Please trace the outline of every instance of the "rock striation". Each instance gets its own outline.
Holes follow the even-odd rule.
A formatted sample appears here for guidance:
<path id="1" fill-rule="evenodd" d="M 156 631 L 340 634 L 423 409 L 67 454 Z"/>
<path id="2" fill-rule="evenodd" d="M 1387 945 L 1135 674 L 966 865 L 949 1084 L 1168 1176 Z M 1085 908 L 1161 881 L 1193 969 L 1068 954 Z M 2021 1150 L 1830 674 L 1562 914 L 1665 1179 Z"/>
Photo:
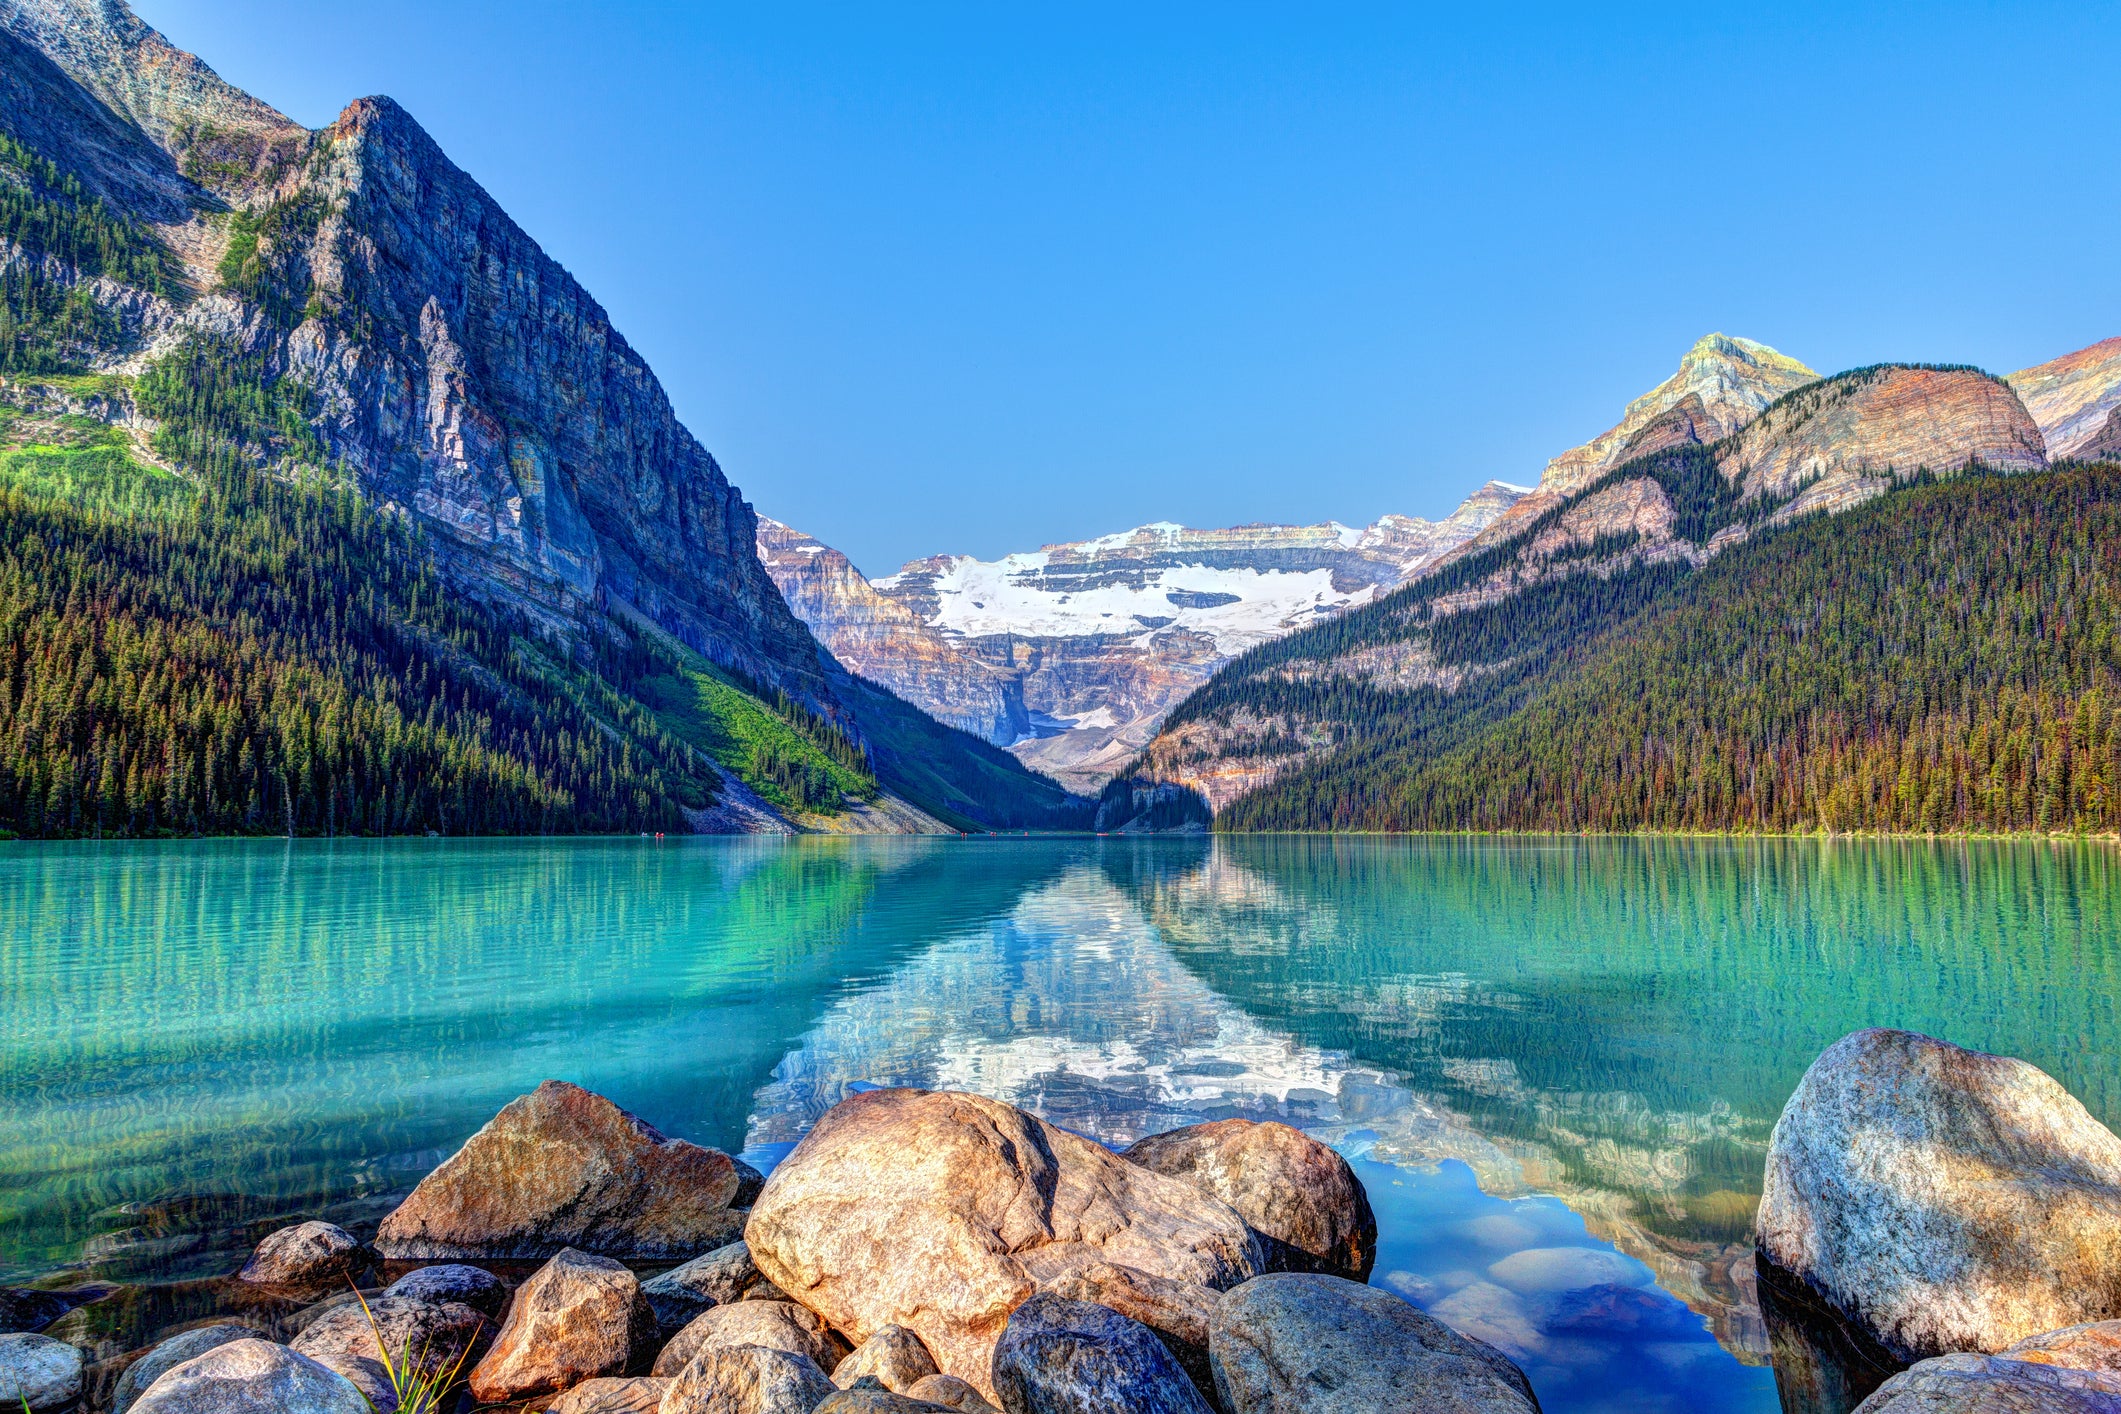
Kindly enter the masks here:
<path id="1" fill-rule="evenodd" d="M 991 1399 L 992 1354 L 1012 1311 L 1041 1289 L 1100 1260 L 1220 1290 L 1259 1272 L 1264 1264 L 1255 1239 L 1235 1212 L 1194 1187 L 1126 1163 L 1103 1148 L 1004 1104 L 967 1094 L 888 1088 L 854 1095 L 826 1114 L 772 1175 L 752 1212 L 745 1238 L 761 1270 L 781 1289 L 857 1343 L 889 1324 L 915 1331 L 943 1372 L 965 1380 Z"/>
<path id="2" fill-rule="evenodd" d="M 549 1081 L 507 1105 L 455 1154 L 427 1176 L 379 1228 L 375 1247 L 392 1259 L 531 1259 L 551 1256 L 565 1248 L 641 1260 L 688 1258 L 726 1242 L 740 1230 L 742 1214 L 730 1206 L 739 1189 L 739 1175 L 729 1155 L 665 1136 L 601 1096 L 565 1082 Z"/>
<path id="3" fill-rule="evenodd" d="M 2091 459 L 2103 454 L 2104 440 L 2114 435 L 2115 417 L 2121 414 L 2121 336 L 2104 340 L 2051 361 L 2009 375 L 2007 380 L 2039 427 L 2049 456 L 2057 460 L 2066 458 Z"/>
<path id="4" fill-rule="evenodd" d="M 1762 1258 L 1802 1282 L 1885 1351 L 1903 1361 L 1958 1352 L 1992 1353 L 2058 1327 L 2121 1318 L 2121 1142 L 2048 1075 L 2022 1061 L 1978 1053 L 1910 1032 L 1876 1029 L 1853 1033 L 1822 1053 L 1799 1082 L 1771 1136 L 1758 1227 Z"/>

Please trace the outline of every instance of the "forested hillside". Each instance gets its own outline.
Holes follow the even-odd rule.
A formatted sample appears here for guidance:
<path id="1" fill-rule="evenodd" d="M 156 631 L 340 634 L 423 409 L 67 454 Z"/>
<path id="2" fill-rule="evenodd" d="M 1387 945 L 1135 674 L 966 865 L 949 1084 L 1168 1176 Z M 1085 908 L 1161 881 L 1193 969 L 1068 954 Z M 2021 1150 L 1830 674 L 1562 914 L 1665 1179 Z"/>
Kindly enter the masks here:
<path id="1" fill-rule="evenodd" d="M 1753 539 L 1690 575 L 1637 570 L 1592 587 L 1563 579 L 1552 591 L 1441 619 L 1450 639 L 1485 639 L 1483 661 L 1507 644 L 1517 661 L 1458 694 L 1432 689 L 1347 702 L 1351 726 L 1341 744 L 1227 808 L 1217 823 L 1226 829 L 1855 831 L 2121 830 L 2121 468 L 2101 463 L 2027 475 L 1927 479 L 1841 515 L 1814 517 Z M 1274 682 L 1225 686 L 1272 712 Z"/>

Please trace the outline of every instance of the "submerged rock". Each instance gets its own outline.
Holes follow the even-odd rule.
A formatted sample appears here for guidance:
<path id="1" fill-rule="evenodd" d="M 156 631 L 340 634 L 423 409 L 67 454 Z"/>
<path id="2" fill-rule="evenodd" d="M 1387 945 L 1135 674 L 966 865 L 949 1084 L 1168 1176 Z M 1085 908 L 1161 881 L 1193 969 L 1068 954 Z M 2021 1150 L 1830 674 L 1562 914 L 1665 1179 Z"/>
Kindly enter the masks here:
<path id="1" fill-rule="evenodd" d="M 659 1414 L 809 1414 L 835 1390 L 818 1365 L 806 1356 L 755 1344 L 703 1348 L 668 1385 Z"/>
<path id="2" fill-rule="evenodd" d="M 1523 1414 L 1540 1408 L 1524 1374 L 1501 1353 L 1450 1328 L 1387 1291 L 1322 1274 L 1281 1273 L 1265 1276 L 1227 1292 L 1216 1305 L 1210 1344 L 1216 1387 L 1229 1414 Z"/>
<path id="3" fill-rule="evenodd" d="M 657 1414 L 670 1381 L 651 1377 L 592 1379 L 572 1388 L 548 1406 L 546 1414 Z"/>
<path id="4" fill-rule="evenodd" d="M 746 1244 L 740 1239 L 645 1281 L 642 1288 L 665 1335 L 671 1335 L 702 1312 L 713 1306 L 735 1302 L 763 1280 Z"/>
<path id="5" fill-rule="evenodd" d="M 515 1292 L 506 1321 L 493 1345 L 470 1374 L 470 1389 L 483 1403 L 503 1403 L 538 1394 L 561 1391 L 590 1378 L 623 1374 L 655 1337 L 654 1321 L 633 1274 L 617 1262 L 592 1254 L 563 1250 L 531 1277 Z"/>
<path id="6" fill-rule="evenodd" d="M 653 1374 L 675 1377 L 701 1349 L 756 1345 L 802 1355 L 823 1369 L 834 1369 L 849 1354 L 847 1344 L 814 1313 L 792 1302 L 742 1302 L 710 1309 L 690 1323 L 668 1342 L 655 1360 Z"/>
<path id="7" fill-rule="evenodd" d="M 255 1338 L 226 1343 L 164 1372 L 132 1407 L 132 1414 L 369 1414 L 369 1406 L 357 1388 L 341 1375 L 285 1347 Z"/>
<path id="8" fill-rule="evenodd" d="M 32 1333 L 40 1331 L 67 1313 L 73 1304 L 54 1293 L 30 1289 L 0 1288 L 0 1333 Z"/>
<path id="9" fill-rule="evenodd" d="M 508 1287 L 498 1277 L 481 1268 L 458 1264 L 443 1264 L 420 1268 L 407 1274 L 385 1290 L 385 1297 L 401 1297 L 430 1302 L 459 1302 L 497 1320 L 502 1319 L 509 1301 Z"/>
<path id="10" fill-rule="evenodd" d="M 32 1333 L 0 1334 L 0 1409 L 20 1410 L 24 1403 L 36 1414 L 71 1406 L 81 1394 L 84 1362 L 80 1351 L 73 1346 Z"/>
<path id="11" fill-rule="evenodd" d="M 382 1414 L 388 1414 L 398 1406 L 385 1361 L 401 1370 L 416 1367 L 430 1374 L 461 1373 L 470 1367 L 470 1354 L 492 1328 L 486 1316 L 461 1302 L 431 1302 L 412 1297 L 386 1294 L 366 1301 L 343 1304 L 321 1315 L 289 1343 L 291 1348 L 348 1378 Z"/>
<path id="12" fill-rule="evenodd" d="M 2121 1407 L 2121 1321 L 2080 1325 L 2030 1338 L 1994 1355 L 1963 1353 L 1929 1358 L 1890 1378 L 1859 1407 L 1858 1414 L 2111 1414 Z"/>
<path id="13" fill-rule="evenodd" d="M 245 1283 L 273 1285 L 313 1285 L 335 1279 L 367 1265 L 367 1255 L 355 1238 L 341 1228 L 326 1222 L 312 1221 L 274 1231 L 261 1242 L 237 1275 Z"/>
<path id="14" fill-rule="evenodd" d="M 993 1352 L 1012 1311 L 1038 1290 L 1097 1261 L 1114 1261 L 1156 1275 L 1221 1289 L 1256 1273 L 1264 1266 L 1257 1241 L 1235 1212 L 1203 1190 L 1126 1162 L 1097 1145 L 1005 1104 L 966 1094 L 888 1088 L 855 1094 L 831 1110 L 776 1169 L 753 1209 L 745 1238 L 767 1278 L 856 1341 L 891 1323 L 915 1330 L 941 1368 L 991 1395 Z"/>
<path id="15" fill-rule="evenodd" d="M 1365 1190 L 1346 1160 L 1329 1146 L 1283 1123 L 1230 1119 L 1191 1126 L 1144 1138 L 1122 1153 L 1126 1160 L 1204 1188 L 1236 1211 L 1251 1228 L 1269 1240 L 1268 1264 L 1274 1270 L 1320 1271 L 1366 1281 L 1376 1260 L 1377 1224 Z"/>
<path id="16" fill-rule="evenodd" d="M 834 1368 L 831 1377 L 835 1385 L 844 1390 L 853 1386 L 859 1378 L 874 1377 L 886 1390 L 902 1393 L 923 1378 L 940 1373 L 933 1359 L 915 1332 L 905 1327 L 892 1325 L 880 1328 Z"/>
<path id="17" fill-rule="evenodd" d="M 258 1338 L 258 1332 L 247 1326 L 233 1323 L 221 1323 L 196 1328 L 175 1334 L 158 1343 L 125 1368 L 113 1391 L 113 1414 L 122 1414 L 166 1371 L 220 1346 L 239 1340 Z"/>
<path id="18" fill-rule="evenodd" d="M 1159 1339 L 1144 1326 L 1105 1307 L 1040 1292 L 1014 1310 L 994 1354 L 993 1381 L 1006 1414 L 1213 1414 L 1210 1406 Z"/>
<path id="19" fill-rule="evenodd" d="M 1876 1029 L 1856 1032 L 1827 1049 L 1805 1073 L 1772 1132 L 1758 1222 L 1762 1256 L 1810 1288 L 1889 1354 L 1906 1361 L 1953 1352 L 1994 1352 L 2043 1331 L 2121 1316 L 2121 1142 L 2051 1078 L 2026 1062 L 1973 1052 L 1913 1032 Z"/>
<path id="20" fill-rule="evenodd" d="M 642 1261 L 688 1258 L 726 1242 L 741 1230 L 742 1214 L 731 1210 L 741 1182 L 735 1164 L 726 1153 L 666 1137 L 601 1096 L 565 1082 L 549 1081 L 509 1104 L 419 1185 L 379 1227 L 376 1249 L 390 1259 L 530 1259 L 550 1257 L 563 1248 Z"/>

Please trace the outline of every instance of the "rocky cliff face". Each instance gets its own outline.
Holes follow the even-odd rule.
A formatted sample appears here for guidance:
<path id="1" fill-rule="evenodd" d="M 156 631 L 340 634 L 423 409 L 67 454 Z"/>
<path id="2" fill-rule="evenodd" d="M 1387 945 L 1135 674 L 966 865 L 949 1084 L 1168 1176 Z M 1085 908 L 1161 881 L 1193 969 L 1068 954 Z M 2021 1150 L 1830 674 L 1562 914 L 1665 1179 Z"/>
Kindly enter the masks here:
<path id="1" fill-rule="evenodd" d="M 710 658 L 841 717 L 818 650 L 757 561 L 752 511 L 674 414 L 657 380 L 593 300 L 389 99 L 363 99 L 315 134 L 230 86 L 111 0 L 0 0 L 9 125 L 53 159 L 88 175 L 109 201 L 153 224 L 184 264 L 190 297 L 170 300 L 99 288 L 127 324 L 125 346 L 96 351 L 94 367 L 134 373 L 187 340 L 208 339 L 308 387 L 327 455 L 353 472 L 370 499 L 427 525 L 444 569 L 463 592 L 526 611 L 563 640 L 638 611 Z"/>
<path id="2" fill-rule="evenodd" d="M 759 553 L 797 614 L 852 671 L 891 687 L 936 716 L 1008 747 L 1025 763 L 1079 790 L 1093 790 L 1135 757 L 1166 710 L 1239 652 L 1362 604 L 1406 580 L 1493 521 L 1524 493 L 1492 482 L 1441 522 L 1389 515 L 1370 527 L 1254 525 L 1207 532 L 1166 524 L 986 562 L 966 556 L 940 556 L 911 563 L 893 576 L 868 582 L 836 551 L 772 521 L 761 521 Z"/>
<path id="3" fill-rule="evenodd" d="M 1199 790 L 1218 809 L 1380 726 L 1345 716 L 1349 690 L 1399 694 L 1426 687 L 1448 696 L 1567 646 L 1542 637 L 1544 623 L 1609 623 L 1601 603 L 1625 601 L 1624 582 L 1647 583 L 1637 571 L 1684 574 L 1756 533 L 1799 516 L 1847 509 L 1921 473 L 1951 474 L 1975 465 L 1999 472 L 2034 471 L 2046 465 L 2040 428 L 2007 383 L 1977 370 L 1882 365 L 1816 381 L 1775 401 L 1740 430 L 1704 447 L 1689 438 L 1702 416 L 1689 396 L 1639 425 L 1635 434 L 1654 446 L 1527 514 L 1533 496 L 1407 590 L 1370 608 L 1328 640 L 1300 637 L 1227 668 L 1197 697 L 1182 705 L 1147 750 L 1151 776 Z M 1524 614 L 1526 640 L 1457 642 L 1448 622 L 1463 612 L 1536 591 L 1540 607 Z"/>
<path id="4" fill-rule="evenodd" d="M 2115 337 L 2011 375 L 2007 379 L 2041 430 L 2048 454 L 2055 459 L 2110 456 L 2113 440 L 2121 437 L 2113 422 L 2121 410 L 2121 337 Z"/>

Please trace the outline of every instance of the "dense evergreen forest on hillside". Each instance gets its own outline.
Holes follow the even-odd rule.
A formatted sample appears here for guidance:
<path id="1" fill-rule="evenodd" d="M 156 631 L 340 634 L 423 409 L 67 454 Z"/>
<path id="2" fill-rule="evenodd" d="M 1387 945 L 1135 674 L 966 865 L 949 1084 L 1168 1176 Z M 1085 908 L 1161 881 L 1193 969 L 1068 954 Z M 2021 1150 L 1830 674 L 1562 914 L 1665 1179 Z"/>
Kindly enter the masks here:
<path id="1" fill-rule="evenodd" d="M 1839 515 L 1813 518 L 1734 548 L 1683 580 L 1640 571 L 1596 586 L 1574 577 L 1551 583 L 1560 604 L 1503 604 L 1437 620 L 1505 662 L 1513 641 L 1522 659 L 1459 692 L 1375 693 L 1334 750 L 1227 809 L 1222 829 L 1863 831 L 2117 831 L 2121 817 L 2121 468 L 2098 464 L 2018 477 L 1976 475 L 1915 485 Z M 1272 679 L 1222 685 L 1227 701 L 1260 703 L 1305 686 Z"/>

